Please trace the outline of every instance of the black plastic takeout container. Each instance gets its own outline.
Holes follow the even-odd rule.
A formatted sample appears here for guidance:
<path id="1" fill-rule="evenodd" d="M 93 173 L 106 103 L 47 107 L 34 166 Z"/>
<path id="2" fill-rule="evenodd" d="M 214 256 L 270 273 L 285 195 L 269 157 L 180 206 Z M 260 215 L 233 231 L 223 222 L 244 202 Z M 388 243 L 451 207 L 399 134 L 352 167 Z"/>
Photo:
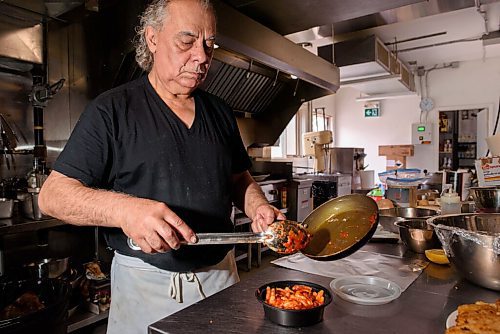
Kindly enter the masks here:
<path id="1" fill-rule="evenodd" d="M 332 301 L 332 296 L 328 289 L 320 285 L 314 283 L 302 281 L 277 281 L 275 282 L 267 283 L 256 290 L 255 294 L 259 302 L 261 302 L 263 306 L 265 315 L 269 320 L 281 326 L 296 327 L 300 327 L 312 325 L 322 321 L 325 307 Z M 291 287 L 294 285 L 303 285 L 311 287 L 317 292 L 324 289 L 324 296 L 325 300 L 323 305 L 314 308 L 302 310 L 291 310 L 278 308 L 270 305 L 265 302 L 266 290 L 267 287 L 274 288 L 280 288 Z"/>

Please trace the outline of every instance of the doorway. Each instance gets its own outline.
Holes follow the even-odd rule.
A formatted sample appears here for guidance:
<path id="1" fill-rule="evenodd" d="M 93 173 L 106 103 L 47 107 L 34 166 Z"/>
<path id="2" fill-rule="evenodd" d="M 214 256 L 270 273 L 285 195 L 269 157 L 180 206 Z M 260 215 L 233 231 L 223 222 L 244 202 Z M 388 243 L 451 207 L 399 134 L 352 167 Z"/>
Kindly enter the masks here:
<path id="1" fill-rule="evenodd" d="M 483 119 L 487 121 L 487 108 L 475 108 L 473 109 L 439 110 L 439 114 L 439 169 L 446 170 L 473 169 L 475 161 L 482 153 L 478 144 L 478 138 L 484 138 L 486 127 L 481 126 L 484 122 Z"/>

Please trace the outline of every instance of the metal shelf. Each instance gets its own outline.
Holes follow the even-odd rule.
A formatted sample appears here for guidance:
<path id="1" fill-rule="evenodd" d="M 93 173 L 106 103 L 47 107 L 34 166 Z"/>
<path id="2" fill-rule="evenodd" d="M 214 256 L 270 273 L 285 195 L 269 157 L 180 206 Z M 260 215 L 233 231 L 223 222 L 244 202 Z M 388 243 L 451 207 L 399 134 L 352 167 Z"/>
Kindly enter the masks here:
<path id="1" fill-rule="evenodd" d="M 0 236 L 9 234 L 20 233 L 31 231 L 35 231 L 39 230 L 63 225 L 66 225 L 66 223 L 60 220 L 53 218 L 35 221 L 18 217 L 6 219 L 0 219 Z"/>
<path id="2" fill-rule="evenodd" d="M 67 333 L 70 333 L 104 319 L 107 319 L 109 314 L 109 310 L 98 314 L 92 313 L 88 311 L 81 310 L 77 310 L 75 314 L 68 318 L 68 323 Z"/>

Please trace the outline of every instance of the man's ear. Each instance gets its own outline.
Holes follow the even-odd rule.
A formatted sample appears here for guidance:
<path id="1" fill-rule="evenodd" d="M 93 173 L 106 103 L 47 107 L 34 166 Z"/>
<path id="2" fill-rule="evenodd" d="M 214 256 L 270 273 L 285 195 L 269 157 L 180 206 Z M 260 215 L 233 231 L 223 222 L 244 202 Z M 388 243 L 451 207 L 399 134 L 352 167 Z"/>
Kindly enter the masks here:
<path id="1" fill-rule="evenodd" d="M 153 27 L 149 26 L 147 26 L 145 32 L 145 36 L 148 47 L 151 53 L 155 53 L 157 45 L 157 41 L 158 35 L 157 37 L 157 32 Z"/>

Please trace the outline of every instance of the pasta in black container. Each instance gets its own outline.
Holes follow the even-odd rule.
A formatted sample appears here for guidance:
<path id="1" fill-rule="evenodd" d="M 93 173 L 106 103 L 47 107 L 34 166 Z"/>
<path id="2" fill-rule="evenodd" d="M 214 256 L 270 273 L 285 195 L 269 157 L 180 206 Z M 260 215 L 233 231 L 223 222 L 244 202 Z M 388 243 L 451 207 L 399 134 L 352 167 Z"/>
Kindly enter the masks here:
<path id="1" fill-rule="evenodd" d="M 325 307 L 331 303 L 332 297 L 328 289 L 320 285 L 314 283 L 302 281 L 276 281 L 264 285 L 257 289 L 255 293 L 257 300 L 262 303 L 264 309 L 265 317 L 278 325 L 292 327 L 300 327 L 312 325 L 322 321 Z M 266 288 L 284 288 L 288 287 L 291 288 L 295 285 L 303 285 L 312 288 L 313 291 L 318 292 L 323 289 L 324 293 L 324 304 L 311 308 L 298 310 L 279 308 L 266 303 Z"/>

